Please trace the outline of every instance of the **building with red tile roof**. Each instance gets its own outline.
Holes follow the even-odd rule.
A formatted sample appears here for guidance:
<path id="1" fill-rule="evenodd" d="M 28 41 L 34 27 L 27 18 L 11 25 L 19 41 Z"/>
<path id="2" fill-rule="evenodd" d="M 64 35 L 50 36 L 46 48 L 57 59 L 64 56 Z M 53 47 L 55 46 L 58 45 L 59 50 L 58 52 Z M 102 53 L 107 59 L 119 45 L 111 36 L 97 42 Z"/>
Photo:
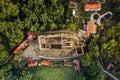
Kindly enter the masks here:
<path id="1" fill-rule="evenodd" d="M 27 47 L 28 45 L 28 41 L 33 40 L 36 36 L 32 31 L 28 31 L 30 32 L 27 32 L 27 36 L 28 36 L 26 40 L 25 40 L 15 49 L 13 53 L 16 54 L 23 48 Z"/>
<path id="2" fill-rule="evenodd" d="M 64 60 L 64 66 L 68 66 L 68 67 L 72 66 L 72 63 L 68 62 L 66 61 L 68 60 Z"/>
<path id="3" fill-rule="evenodd" d="M 28 67 L 33 67 L 37 66 L 37 62 L 32 58 L 30 58 L 28 63 Z"/>
<path id="4" fill-rule="evenodd" d="M 88 31 L 86 31 L 86 37 L 89 38 L 90 34 L 90 32 Z"/>
<path id="5" fill-rule="evenodd" d="M 52 60 L 48 60 L 47 62 L 47 60 L 43 60 L 43 62 L 42 60 L 40 64 L 44 66 L 49 66 L 53 65 L 53 61 Z"/>
<path id="6" fill-rule="evenodd" d="M 28 35 L 27 39 L 30 40 L 34 39 L 36 36 L 32 31 L 28 31 L 30 32 L 27 32 L 27 37 Z"/>
<path id="7" fill-rule="evenodd" d="M 13 53 L 16 54 L 23 48 L 27 47 L 28 45 L 27 41 L 26 40 L 24 41 L 15 49 Z"/>
<path id="8" fill-rule="evenodd" d="M 91 33 L 96 33 L 97 27 L 97 26 L 94 22 L 90 21 L 87 23 L 87 31 Z"/>
<path id="9" fill-rule="evenodd" d="M 88 22 L 86 28 L 87 26 L 86 37 L 89 37 L 91 33 L 96 33 L 97 27 L 97 25 L 92 21 L 90 21 Z"/>
<path id="10" fill-rule="evenodd" d="M 109 69 L 114 67 L 114 64 L 110 63 L 109 63 L 106 68 L 108 71 Z"/>
<path id="11" fill-rule="evenodd" d="M 85 4 L 84 8 L 85 6 L 85 11 L 97 11 L 101 10 L 101 4 Z"/>

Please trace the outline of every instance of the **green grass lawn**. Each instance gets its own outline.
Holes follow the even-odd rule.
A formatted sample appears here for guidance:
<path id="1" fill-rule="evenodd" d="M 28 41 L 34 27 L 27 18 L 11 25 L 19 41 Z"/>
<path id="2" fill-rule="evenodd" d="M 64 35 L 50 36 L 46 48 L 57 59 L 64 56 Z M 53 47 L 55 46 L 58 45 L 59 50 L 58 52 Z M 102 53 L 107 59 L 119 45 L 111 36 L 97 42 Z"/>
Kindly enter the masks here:
<path id="1" fill-rule="evenodd" d="M 39 68 L 37 69 L 35 75 L 34 73 L 34 78 L 32 79 L 37 80 L 75 80 L 77 76 L 77 74 L 74 70 L 74 67 L 41 67 L 43 68 Z"/>

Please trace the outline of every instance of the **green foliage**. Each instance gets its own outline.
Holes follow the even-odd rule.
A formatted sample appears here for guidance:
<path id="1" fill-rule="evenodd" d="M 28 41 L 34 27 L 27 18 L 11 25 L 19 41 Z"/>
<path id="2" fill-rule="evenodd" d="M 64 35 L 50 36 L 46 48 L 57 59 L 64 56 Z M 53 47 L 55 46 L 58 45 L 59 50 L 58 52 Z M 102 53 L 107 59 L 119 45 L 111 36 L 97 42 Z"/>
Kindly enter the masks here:
<path id="1" fill-rule="evenodd" d="M 74 0 L 78 2 L 78 9 L 77 13 L 79 17 L 80 18 L 74 18 L 72 15 L 72 9 L 69 9 L 68 6 L 69 1 L 67 0 L 0 0 L 0 66 L 3 65 L 3 64 L 13 51 L 24 39 L 26 35 L 25 34 L 30 30 L 37 34 L 41 33 L 40 32 L 53 30 L 62 29 L 69 29 L 75 31 L 83 28 L 82 19 L 83 16 L 85 20 L 89 20 L 89 17 L 91 13 L 87 12 L 85 12 L 83 6 L 81 6 L 82 1 Z M 119 24 L 110 27 L 105 25 L 106 26 L 99 26 L 98 29 L 98 33 L 92 36 L 88 41 L 85 52 L 85 56 L 83 56 L 82 63 L 83 65 L 86 69 L 86 76 L 88 80 L 103 80 L 104 76 L 100 74 L 102 74 L 102 68 L 100 64 L 91 61 L 96 60 L 96 58 L 102 55 L 107 55 L 107 61 L 105 62 L 108 62 L 114 54 L 119 53 L 120 49 L 120 23 L 117 23 Z M 34 75 L 28 70 L 18 72 L 20 71 L 18 70 L 14 71 L 14 67 L 13 69 L 12 66 L 8 64 L 9 65 L 6 65 L 0 69 L 0 79 L 3 80 L 9 80 L 13 78 L 13 74 L 17 71 L 19 75 L 22 75 L 17 77 L 17 74 L 15 74 L 16 80 L 28 80 L 32 79 L 32 75 Z M 116 19 L 112 22 L 119 22 L 120 20 L 120 11 L 119 0 L 108 0 L 110 1 L 106 1 L 106 4 L 102 6 L 110 6 L 108 7 L 103 8 L 105 11 L 109 9 L 114 13 L 114 18 Z M 104 32 L 105 35 L 100 38 L 99 43 L 97 43 L 97 39 L 100 37 L 100 31 L 106 27 L 107 31 Z M 80 76 L 77 80 L 81 79 L 85 80 L 84 76 Z M 62 68 L 61 71 L 55 69 L 57 75 L 57 70 L 62 76 Z M 66 23 L 66 19 L 70 19 L 70 22 Z M 115 70 L 117 70 L 119 66 L 118 64 L 116 68 Z M 14 57 L 17 58 L 14 60 L 18 60 L 18 57 Z M 104 11 L 99 12 L 103 14 Z M 51 74 L 50 74 L 49 76 L 55 76 Z M 113 61 L 116 62 L 117 64 L 117 61 Z M 12 67 L 13 71 L 11 70 Z M 73 80 L 75 79 L 70 78 Z M 48 73 L 43 73 L 46 74 Z"/>
<path id="2" fill-rule="evenodd" d="M 68 25 L 69 29 L 75 31 L 77 30 L 78 26 L 76 23 L 72 23 Z"/>
<path id="3" fill-rule="evenodd" d="M 120 25 L 118 24 L 115 26 L 111 26 L 111 28 L 109 28 L 106 32 L 104 36 L 102 36 L 102 38 L 100 40 L 100 44 L 101 48 L 99 49 L 103 50 L 104 54 L 105 53 L 110 57 L 111 57 L 115 54 L 119 52 L 120 47 L 119 46 L 119 39 L 120 41 L 119 37 L 120 33 L 119 34 L 119 29 Z"/>
<path id="4" fill-rule="evenodd" d="M 36 73 L 35 73 L 33 78 L 36 80 L 42 79 L 43 80 L 75 80 L 77 75 L 78 74 L 74 71 L 74 67 L 45 67 L 45 66 L 41 68 L 39 67 L 38 66 Z"/>
<path id="5" fill-rule="evenodd" d="M 12 3 L 13 2 L 7 3 L 9 2 L 0 1 L 1 2 L 2 10 L 1 8 L 0 19 L 2 20 L 7 19 L 7 20 L 12 17 L 15 17 L 19 15 L 19 10 L 17 5 Z"/>
<path id="6" fill-rule="evenodd" d="M 0 69 L 0 79 L 2 80 L 6 80 L 6 76 L 9 76 L 8 71 L 10 71 L 12 67 L 11 65 L 7 65 L 3 67 Z"/>
<path id="7" fill-rule="evenodd" d="M 83 56 L 82 61 L 82 65 L 85 67 L 90 65 L 91 61 L 91 60 L 90 56 L 87 52 L 85 56 Z"/>
<path id="8" fill-rule="evenodd" d="M 28 71 L 26 70 L 27 71 L 22 71 L 21 75 L 23 75 L 18 79 L 21 80 L 31 80 L 32 79 L 32 75 L 34 74 L 30 73 L 29 69 Z"/>
<path id="9" fill-rule="evenodd" d="M 103 67 L 98 63 L 92 61 L 90 65 L 86 67 L 85 68 L 85 75 L 87 79 L 88 80 L 104 80 Z"/>
<path id="10" fill-rule="evenodd" d="M 57 25 L 55 23 L 51 23 L 50 25 L 50 29 L 53 30 L 57 28 Z"/>
<path id="11" fill-rule="evenodd" d="M 91 39 L 89 42 L 88 46 L 87 47 L 88 53 L 89 53 L 91 57 L 98 57 L 99 55 L 99 48 L 96 42 L 96 39 Z"/>
<path id="12" fill-rule="evenodd" d="M 84 76 L 80 74 L 76 79 L 77 80 L 86 80 L 85 76 Z"/>
<path id="13" fill-rule="evenodd" d="M 35 69 L 33 68 L 28 69 L 30 68 L 22 70 L 20 70 L 16 69 L 16 71 L 15 69 L 13 73 L 9 72 L 11 73 L 8 73 L 13 75 L 11 76 L 6 77 L 6 80 L 8 78 L 10 80 L 14 80 L 12 79 L 17 80 L 34 80 L 33 77 L 33 76 Z"/>

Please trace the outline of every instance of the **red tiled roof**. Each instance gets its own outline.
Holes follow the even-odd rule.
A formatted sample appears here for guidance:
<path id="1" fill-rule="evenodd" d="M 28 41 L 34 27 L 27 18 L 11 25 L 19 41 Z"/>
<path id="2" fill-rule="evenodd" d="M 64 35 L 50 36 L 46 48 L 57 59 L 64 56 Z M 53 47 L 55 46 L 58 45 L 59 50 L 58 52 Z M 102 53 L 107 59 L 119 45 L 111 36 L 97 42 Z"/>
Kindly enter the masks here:
<path id="1" fill-rule="evenodd" d="M 108 63 L 107 70 L 109 70 L 109 69 L 114 67 L 114 64 L 110 63 L 109 65 Z"/>
<path id="2" fill-rule="evenodd" d="M 96 33 L 97 27 L 96 23 L 95 25 L 94 22 L 90 21 L 87 23 L 87 26 L 86 37 L 89 37 L 90 35 L 90 33 Z"/>
<path id="3" fill-rule="evenodd" d="M 88 31 L 86 31 L 86 37 L 89 38 L 90 34 L 90 32 Z"/>
<path id="4" fill-rule="evenodd" d="M 101 10 L 101 4 L 85 4 L 85 11 L 96 11 Z"/>
<path id="5" fill-rule="evenodd" d="M 35 63 L 35 60 L 32 58 L 30 58 L 28 63 L 30 64 Z"/>
<path id="6" fill-rule="evenodd" d="M 41 65 L 42 65 L 46 66 L 53 65 L 53 61 L 41 61 Z"/>
<path id="7" fill-rule="evenodd" d="M 28 63 L 28 67 L 33 67 L 37 66 L 37 62 L 33 62 L 35 63 Z"/>
<path id="8" fill-rule="evenodd" d="M 35 38 L 35 34 L 33 32 L 29 31 L 28 33 L 27 31 L 27 37 L 28 35 L 27 39 L 29 40 L 33 40 L 31 39 Z"/>
<path id="9" fill-rule="evenodd" d="M 27 40 L 24 41 L 15 49 L 13 53 L 16 54 L 18 53 L 18 51 L 27 46 L 28 46 L 27 42 L 25 41 Z"/>
<path id="10" fill-rule="evenodd" d="M 91 33 L 96 33 L 97 27 L 96 23 L 95 25 L 94 22 L 90 21 L 89 21 L 87 25 L 87 31 Z"/>
<path id="11" fill-rule="evenodd" d="M 65 65 L 63 66 L 69 66 L 67 67 L 72 66 L 72 64 L 67 62 L 63 64 Z"/>
<path id="12" fill-rule="evenodd" d="M 66 61 L 68 60 L 64 60 L 64 66 L 71 66 L 73 65 L 69 62 Z"/>

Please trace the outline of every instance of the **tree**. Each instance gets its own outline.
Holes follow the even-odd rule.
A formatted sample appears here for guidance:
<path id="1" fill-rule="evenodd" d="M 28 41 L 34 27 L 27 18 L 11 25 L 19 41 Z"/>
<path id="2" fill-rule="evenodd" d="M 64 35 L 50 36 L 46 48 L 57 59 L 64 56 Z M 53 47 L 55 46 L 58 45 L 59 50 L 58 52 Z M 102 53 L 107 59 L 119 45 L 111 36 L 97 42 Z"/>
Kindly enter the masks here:
<path id="1" fill-rule="evenodd" d="M 99 55 L 99 48 L 96 42 L 96 40 L 97 39 L 94 38 L 90 39 L 88 44 L 86 45 L 88 45 L 87 48 L 88 52 L 91 57 L 98 57 Z"/>
<path id="2" fill-rule="evenodd" d="M 6 76 L 10 73 L 7 73 L 11 70 L 12 66 L 8 64 L 4 66 L 0 69 L 0 79 L 2 80 L 6 80 Z"/>
<path id="3" fill-rule="evenodd" d="M 90 65 L 91 63 L 91 59 L 89 53 L 86 53 L 82 58 L 82 65 L 85 67 Z"/>
<path id="4" fill-rule="evenodd" d="M 10 20 L 18 16 L 19 14 L 19 10 L 17 5 L 12 3 L 13 2 L 0 1 L 1 2 L 2 10 L 0 14 L 0 19 L 2 20 L 6 20 L 4 19 L 9 20 Z"/>
<path id="5" fill-rule="evenodd" d="M 73 30 L 71 31 L 76 31 L 78 29 L 78 25 L 75 23 L 71 23 L 68 25 L 68 29 Z"/>
<path id="6" fill-rule="evenodd" d="M 80 74 L 76 79 L 77 80 L 86 80 L 85 76 L 84 76 Z"/>
<path id="7" fill-rule="evenodd" d="M 108 28 L 108 29 L 105 34 L 105 35 L 101 37 L 99 45 L 100 47 L 101 45 L 100 50 L 101 51 L 104 53 L 106 53 L 106 54 L 108 57 L 112 57 L 114 54 L 118 53 L 120 48 L 119 45 L 119 37 L 120 33 L 118 31 L 120 26 L 119 23 L 115 26 L 111 26 L 111 28 Z M 102 53 L 101 52 L 101 54 L 102 54 Z M 104 54 L 104 55 L 105 55 L 105 54 Z"/>
<path id="8" fill-rule="evenodd" d="M 85 68 L 85 75 L 87 80 L 104 80 L 103 68 L 100 63 L 99 63 L 92 61 L 90 65 L 86 67 Z"/>

